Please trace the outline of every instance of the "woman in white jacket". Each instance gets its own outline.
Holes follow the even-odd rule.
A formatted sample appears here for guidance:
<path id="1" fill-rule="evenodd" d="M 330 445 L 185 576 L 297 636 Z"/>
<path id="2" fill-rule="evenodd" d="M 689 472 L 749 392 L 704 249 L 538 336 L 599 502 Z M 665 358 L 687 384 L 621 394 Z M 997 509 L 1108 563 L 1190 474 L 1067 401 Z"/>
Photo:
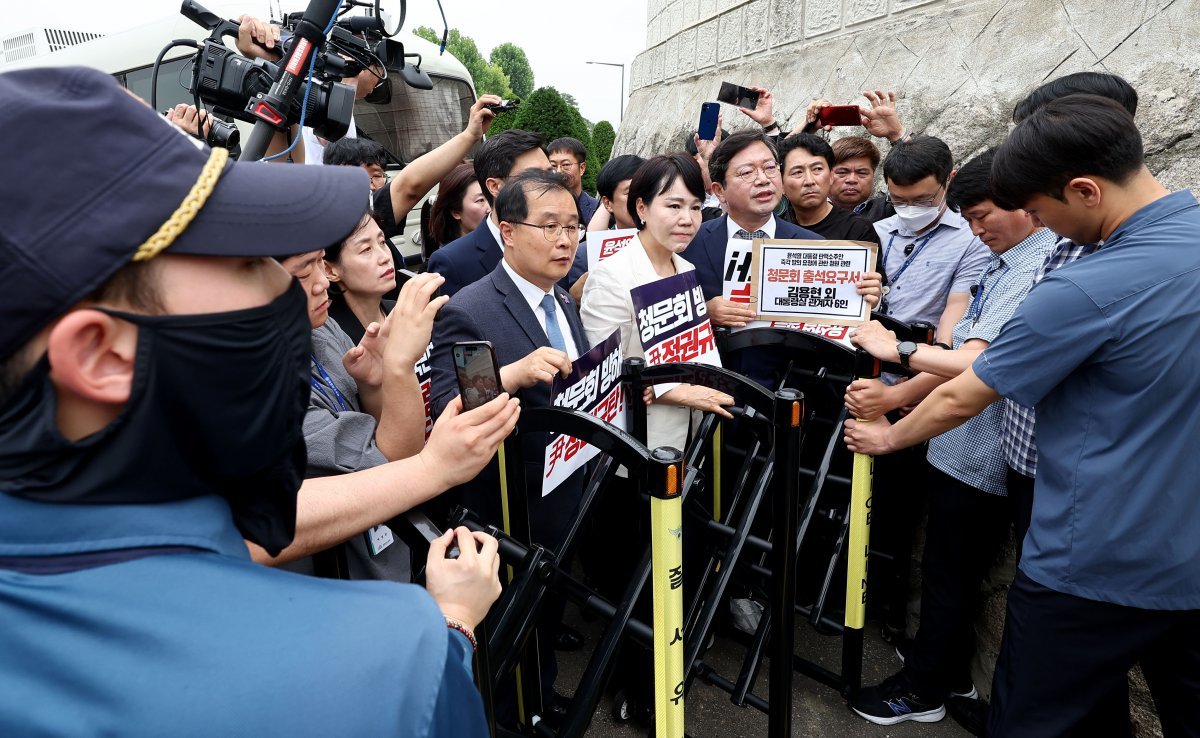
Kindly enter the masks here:
<path id="1" fill-rule="evenodd" d="M 620 327 L 623 357 L 643 357 L 630 291 L 636 287 L 694 269 L 693 265 L 678 255 L 691 243 L 702 221 L 701 206 L 704 196 L 703 180 L 698 164 L 685 153 L 650 158 L 636 171 L 630 184 L 626 208 L 640 231 L 633 241 L 618 253 L 602 261 L 590 275 L 583 294 L 581 317 L 590 344 L 599 343 Z M 733 405 L 733 398 L 725 393 L 697 385 L 680 385 L 653 401 L 648 411 L 648 447 L 669 446 L 685 450 L 691 409 L 715 412 L 731 418 L 724 406 Z"/>

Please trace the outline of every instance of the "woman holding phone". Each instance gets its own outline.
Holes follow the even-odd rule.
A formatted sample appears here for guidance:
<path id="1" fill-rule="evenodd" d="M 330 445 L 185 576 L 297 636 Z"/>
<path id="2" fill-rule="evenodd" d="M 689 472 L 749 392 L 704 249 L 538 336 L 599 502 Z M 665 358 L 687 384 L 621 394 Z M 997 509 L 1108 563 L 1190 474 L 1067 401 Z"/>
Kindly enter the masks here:
<path id="1" fill-rule="evenodd" d="M 693 265 L 679 255 L 691 242 L 701 223 L 701 206 L 705 194 L 702 175 L 697 162 L 684 153 L 651 158 L 640 166 L 631 179 L 626 203 L 629 216 L 639 230 L 632 244 L 600 263 L 588 279 L 582 301 L 581 316 L 590 344 L 599 343 L 620 327 L 623 357 L 643 357 L 630 290 L 639 286 L 694 269 Z M 648 447 L 669 446 L 685 449 L 692 409 L 732 416 L 723 408 L 733 404 L 733 398 L 725 393 L 697 385 L 680 385 L 655 399 L 648 392 Z"/>

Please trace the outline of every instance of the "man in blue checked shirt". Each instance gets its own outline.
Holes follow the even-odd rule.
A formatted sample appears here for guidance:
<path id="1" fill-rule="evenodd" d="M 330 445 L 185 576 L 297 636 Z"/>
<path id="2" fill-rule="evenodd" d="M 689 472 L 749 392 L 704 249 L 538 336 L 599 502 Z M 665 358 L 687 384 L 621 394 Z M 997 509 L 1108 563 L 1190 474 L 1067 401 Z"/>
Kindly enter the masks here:
<path id="1" fill-rule="evenodd" d="M 908 653 L 900 653 L 906 665 L 899 673 L 875 687 L 862 690 L 850 703 L 857 714 L 876 724 L 888 725 L 910 720 L 933 722 L 945 717 L 945 699 L 951 695 L 975 697 L 968 669 L 973 650 L 973 622 L 979 603 L 979 584 L 1006 537 L 1010 518 L 1005 486 L 1007 465 L 1000 447 L 1002 404 L 997 401 L 965 424 L 931 440 L 927 457 L 930 464 L 930 508 L 923 562 L 921 625 Z M 953 350 L 898 341 L 877 322 L 859 327 L 852 341 L 875 356 L 921 372 L 910 381 L 889 387 L 876 383 L 854 383 L 847 392 L 847 405 L 857 418 L 873 419 L 894 408 L 917 403 L 939 385 L 963 371 L 998 334 L 1025 297 L 1033 278 L 1058 239 L 1023 210 L 1007 211 L 994 204 L 989 175 L 994 151 L 988 151 L 964 165 L 949 186 L 948 200 L 993 255 L 972 288 L 968 308 L 953 330 Z"/>

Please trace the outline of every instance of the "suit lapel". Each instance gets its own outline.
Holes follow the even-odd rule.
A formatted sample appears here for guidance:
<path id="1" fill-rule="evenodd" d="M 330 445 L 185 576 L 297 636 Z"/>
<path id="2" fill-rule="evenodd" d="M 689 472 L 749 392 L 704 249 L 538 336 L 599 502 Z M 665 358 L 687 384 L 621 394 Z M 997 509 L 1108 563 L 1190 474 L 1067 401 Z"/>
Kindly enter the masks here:
<path id="1" fill-rule="evenodd" d="M 492 273 L 493 281 L 498 291 L 504 295 L 504 304 L 514 319 L 535 347 L 549 347 L 549 342 L 542 328 L 532 310 L 502 265 L 498 265 Z M 486 319 L 485 315 L 476 317 Z"/>
<path id="2" fill-rule="evenodd" d="M 728 215 L 726 214 L 719 218 L 711 221 L 712 227 L 706 236 L 707 242 L 705 250 L 713 267 L 713 271 L 723 283 L 725 268 L 724 263 L 728 238 L 723 237 L 727 234 L 727 227 Z"/>

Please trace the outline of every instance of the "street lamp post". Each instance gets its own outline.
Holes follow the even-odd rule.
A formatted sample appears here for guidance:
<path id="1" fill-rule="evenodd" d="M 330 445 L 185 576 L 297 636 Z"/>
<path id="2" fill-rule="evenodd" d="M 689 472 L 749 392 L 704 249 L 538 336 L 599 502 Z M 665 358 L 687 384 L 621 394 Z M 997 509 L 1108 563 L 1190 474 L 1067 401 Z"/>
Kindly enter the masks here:
<path id="1" fill-rule="evenodd" d="M 619 67 L 621 71 L 621 94 L 620 101 L 619 124 L 623 121 L 624 97 L 624 64 L 592 61 L 588 61 L 585 63 L 592 65 L 601 65 Z"/>

